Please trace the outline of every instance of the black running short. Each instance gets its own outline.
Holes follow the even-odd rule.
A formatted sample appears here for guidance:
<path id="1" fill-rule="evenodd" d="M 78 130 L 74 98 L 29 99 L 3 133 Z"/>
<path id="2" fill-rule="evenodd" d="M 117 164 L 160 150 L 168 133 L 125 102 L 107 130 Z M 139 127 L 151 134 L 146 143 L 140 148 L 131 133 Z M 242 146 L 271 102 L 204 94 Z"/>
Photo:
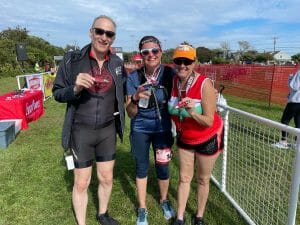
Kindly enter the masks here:
<path id="1" fill-rule="evenodd" d="M 72 130 L 72 134 L 71 143 L 73 155 L 74 156 L 75 168 L 83 168 L 90 167 L 95 159 L 98 162 L 110 161 L 115 159 L 116 143 L 116 133 L 115 124 L 113 120 L 109 125 L 99 129 L 92 129 L 88 127 L 77 125 L 73 126 Z"/>
<path id="2" fill-rule="evenodd" d="M 176 141 L 177 146 L 183 149 L 190 150 L 194 150 L 196 153 L 204 155 L 213 155 L 217 153 L 218 151 L 222 151 L 224 147 L 224 129 L 223 129 L 221 134 L 220 135 L 216 134 L 206 141 L 202 143 L 196 144 L 190 145 L 192 144 L 187 144 L 183 142 L 179 139 L 177 137 L 177 143 Z"/>

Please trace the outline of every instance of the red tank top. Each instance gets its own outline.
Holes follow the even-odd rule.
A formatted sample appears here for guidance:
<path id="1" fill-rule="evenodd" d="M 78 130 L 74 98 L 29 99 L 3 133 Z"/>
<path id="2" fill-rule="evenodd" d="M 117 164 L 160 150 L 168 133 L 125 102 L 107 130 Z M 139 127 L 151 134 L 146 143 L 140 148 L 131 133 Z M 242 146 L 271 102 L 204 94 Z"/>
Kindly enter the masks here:
<path id="1" fill-rule="evenodd" d="M 189 117 L 184 117 L 180 122 L 179 115 L 172 115 L 172 120 L 175 122 L 177 130 L 181 130 L 181 138 L 180 136 L 181 141 L 187 144 L 199 144 L 204 142 L 209 139 L 214 135 L 221 132 L 223 128 L 223 122 L 220 116 L 215 111 L 214 117 L 214 121 L 211 127 L 204 126 L 196 122 L 193 118 Z M 197 79 L 192 86 L 191 86 L 186 94 L 190 98 L 201 101 L 202 97 L 202 89 L 205 81 L 210 78 L 203 75 L 199 75 L 196 79 Z M 178 78 L 177 75 L 174 79 L 173 87 L 171 96 L 174 98 L 178 98 Z"/>

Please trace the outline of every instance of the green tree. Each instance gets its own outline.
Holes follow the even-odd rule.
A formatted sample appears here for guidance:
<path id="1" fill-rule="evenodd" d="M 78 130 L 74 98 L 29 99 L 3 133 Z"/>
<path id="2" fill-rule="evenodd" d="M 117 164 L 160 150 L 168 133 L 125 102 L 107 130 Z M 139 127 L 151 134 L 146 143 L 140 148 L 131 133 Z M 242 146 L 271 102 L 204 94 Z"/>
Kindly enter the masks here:
<path id="1" fill-rule="evenodd" d="M 215 56 L 215 55 L 214 51 L 211 50 L 205 47 L 199 47 L 196 49 L 198 61 L 201 63 L 206 63 L 212 61 Z"/>
<path id="2" fill-rule="evenodd" d="M 239 49 L 240 47 L 240 52 L 243 53 L 251 49 L 252 48 L 249 42 L 247 41 L 238 41 Z"/>
<path id="3" fill-rule="evenodd" d="M 219 49 L 214 49 L 212 50 L 213 52 L 212 64 L 228 64 L 229 62 L 229 60 L 228 59 L 224 59 L 223 54 L 224 56 L 224 53 L 222 49 L 218 48 Z"/>
<path id="4" fill-rule="evenodd" d="M 255 56 L 254 61 L 256 62 L 263 63 L 269 61 L 267 60 L 272 60 L 273 58 L 273 56 L 269 53 L 256 53 Z"/>
<path id="5" fill-rule="evenodd" d="M 123 52 L 123 58 L 125 63 L 133 62 L 132 61 L 133 56 L 137 53 L 135 52 Z"/>
<path id="6" fill-rule="evenodd" d="M 298 53 L 296 54 L 291 57 L 294 62 L 296 63 L 300 63 L 300 53 Z"/>
<path id="7" fill-rule="evenodd" d="M 18 26 L 15 29 L 9 28 L 0 32 L 0 39 L 6 39 L 11 40 L 17 43 L 17 42 L 21 42 L 25 41 L 28 37 L 28 35 L 29 31 L 25 28 L 22 28 Z"/>
<path id="8" fill-rule="evenodd" d="M 188 41 L 184 41 L 180 44 L 183 45 L 188 45 L 192 46 L 191 43 L 190 45 Z"/>
<path id="9" fill-rule="evenodd" d="M 255 60 L 256 56 L 256 51 L 246 51 L 248 52 L 244 52 L 241 57 L 241 61 L 248 62 L 246 63 L 251 63 Z"/>
<path id="10" fill-rule="evenodd" d="M 15 76 L 21 74 L 24 70 L 28 73 L 33 72 L 34 65 L 37 61 L 42 66 L 47 62 L 52 62 L 55 55 L 63 55 L 65 52 L 63 48 L 57 47 L 52 45 L 44 39 L 34 36 L 30 36 L 29 32 L 26 28 L 22 28 L 18 26 L 15 28 L 8 28 L 0 32 L 0 77 L 11 76 Z M 16 55 L 16 45 L 21 43 L 24 44 L 27 53 L 28 59 L 27 61 L 18 62 Z"/>
<path id="11" fill-rule="evenodd" d="M 173 57 L 174 49 L 168 49 L 164 51 L 162 57 L 162 63 L 166 63 L 168 64 L 173 62 Z"/>
<path id="12" fill-rule="evenodd" d="M 228 41 L 224 41 L 220 43 L 220 46 L 223 53 L 223 57 L 224 59 L 228 59 L 230 49 L 230 45 Z"/>

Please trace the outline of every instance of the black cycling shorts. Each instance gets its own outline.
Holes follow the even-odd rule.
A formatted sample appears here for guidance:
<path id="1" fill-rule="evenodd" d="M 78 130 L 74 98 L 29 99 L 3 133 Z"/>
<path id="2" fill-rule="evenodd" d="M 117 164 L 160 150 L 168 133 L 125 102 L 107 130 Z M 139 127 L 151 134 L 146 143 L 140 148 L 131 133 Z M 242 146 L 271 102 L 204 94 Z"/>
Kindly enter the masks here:
<path id="1" fill-rule="evenodd" d="M 224 147 L 224 128 L 221 133 L 222 134 L 216 134 L 212 137 L 206 141 L 198 144 L 192 144 L 194 145 L 183 143 L 178 137 L 176 142 L 177 146 L 183 149 L 190 150 L 194 150 L 196 153 L 204 155 L 213 155 L 217 153 L 218 151 L 222 151 Z"/>
<path id="2" fill-rule="evenodd" d="M 75 168 L 84 168 L 92 166 L 94 159 L 98 162 L 110 161 L 115 159 L 116 143 L 116 133 L 115 124 L 113 120 L 110 124 L 105 127 L 98 129 L 92 129 L 88 127 L 77 125 L 73 126 L 72 130 L 72 134 L 71 143 L 73 155 L 74 156 Z"/>

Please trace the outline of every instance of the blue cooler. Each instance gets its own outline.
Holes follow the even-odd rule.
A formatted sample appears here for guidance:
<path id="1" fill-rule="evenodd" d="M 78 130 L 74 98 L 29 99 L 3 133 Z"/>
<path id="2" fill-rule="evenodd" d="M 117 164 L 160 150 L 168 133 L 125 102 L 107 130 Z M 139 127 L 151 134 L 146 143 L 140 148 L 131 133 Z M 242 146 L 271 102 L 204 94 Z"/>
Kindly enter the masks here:
<path id="1" fill-rule="evenodd" d="M 15 138 L 15 125 L 13 121 L 9 122 L 0 122 L 0 148 L 7 148 L 7 147 Z"/>

